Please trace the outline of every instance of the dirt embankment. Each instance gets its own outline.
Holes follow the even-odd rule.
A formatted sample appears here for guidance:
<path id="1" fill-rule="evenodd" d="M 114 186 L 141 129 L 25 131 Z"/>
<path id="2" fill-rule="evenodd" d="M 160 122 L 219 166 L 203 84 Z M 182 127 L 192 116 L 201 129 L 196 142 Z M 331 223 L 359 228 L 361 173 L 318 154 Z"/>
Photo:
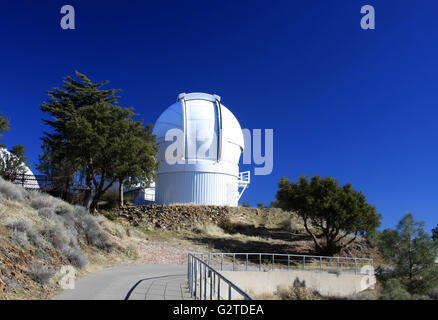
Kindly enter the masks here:
<path id="1" fill-rule="evenodd" d="M 71 205 L 61 200 L 37 191 L 29 191 L 0 178 L 0 299 L 47 299 L 60 289 L 60 283 L 65 279 L 63 271 L 67 268 L 74 268 L 77 277 L 111 265 L 125 263 L 137 258 L 138 247 L 146 243 L 141 234 L 134 229 L 128 236 L 129 229 L 112 222 L 103 217 L 90 215 L 85 208 Z"/>
<path id="2" fill-rule="evenodd" d="M 154 205 L 132 206 L 115 209 L 106 213 L 114 219 L 121 218 L 126 220 L 135 226 L 143 226 L 152 229 L 158 229 L 178 231 L 198 229 L 201 226 L 212 224 L 221 226 L 225 226 L 230 223 L 234 225 L 252 225 L 264 227 L 276 227 L 281 224 L 289 224 L 290 227 L 299 231 L 303 229 L 298 217 L 293 214 L 278 209 L 264 208 L 264 209 L 244 207 L 234 207 L 207 205 L 181 204 L 166 205 Z"/>
<path id="3" fill-rule="evenodd" d="M 189 230 L 200 225 L 211 223 L 216 224 L 221 224 L 229 216 L 231 211 L 229 207 L 217 206 L 191 205 L 145 205 L 143 206 L 135 206 L 122 208 L 112 211 L 116 216 L 127 220 L 135 226 L 143 226 L 149 228 L 179 231 L 184 230 Z"/>
<path id="4" fill-rule="evenodd" d="M 174 237 L 189 240 L 191 244 L 206 246 L 209 251 L 234 252 L 269 252 L 295 254 L 317 254 L 313 241 L 304 228 L 302 219 L 292 212 L 287 212 L 277 208 L 260 208 L 237 207 L 214 206 L 187 204 L 177 204 L 173 205 L 150 205 L 126 207 L 111 211 L 112 218 L 118 221 L 123 221 L 134 226 L 140 226 L 156 232 L 171 231 Z M 373 257 L 379 261 L 381 257 L 375 248 L 370 248 L 365 239 L 359 239 L 343 250 L 338 254 L 342 256 L 365 257 Z"/>

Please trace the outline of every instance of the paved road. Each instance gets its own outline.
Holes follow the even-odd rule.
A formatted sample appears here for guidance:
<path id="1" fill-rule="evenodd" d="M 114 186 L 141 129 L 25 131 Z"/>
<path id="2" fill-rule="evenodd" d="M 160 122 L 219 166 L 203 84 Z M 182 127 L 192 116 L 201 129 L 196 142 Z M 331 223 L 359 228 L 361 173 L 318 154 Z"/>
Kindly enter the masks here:
<path id="1" fill-rule="evenodd" d="M 53 298 L 57 300 L 182 300 L 191 299 L 190 294 L 187 289 L 186 279 L 187 265 L 153 264 L 145 264 L 139 265 L 115 267 L 99 271 L 99 272 L 86 276 L 75 283 L 75 289 L 69 289 L 65 290 L 60 294 Z"/>

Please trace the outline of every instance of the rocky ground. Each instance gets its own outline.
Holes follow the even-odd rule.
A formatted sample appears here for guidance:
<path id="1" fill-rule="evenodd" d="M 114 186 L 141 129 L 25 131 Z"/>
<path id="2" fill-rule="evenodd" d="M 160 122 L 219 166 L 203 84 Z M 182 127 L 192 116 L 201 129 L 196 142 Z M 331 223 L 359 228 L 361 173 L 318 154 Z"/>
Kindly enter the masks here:
<path id="1" fill-rule="evenodd" d="M 195 249 L 207 251 L 226 252 L 269 252 L 295 254 L 315 254 L 314 244 L 311 238 L 305 231 L 301 218 L 294 214 L 277 208 L 253 208 L 241 207 L 233 208 L 229 207 L 179 204 L 166 206 L 160 205 L 151 205 L 120 208 L 102 214 L 116 221 L 141 228 L 160 235 L 160 239 L 155 244 L 150 243 L 150 248 L 145 250 L 152 254 L 155 247 L 163 246 L 171 253 L 176 248 L 175 256 L 176 260 L 183 261 L 186 253 Z M 340 255 L 362 257 L 375 256 L 379 258 L 378 252 L 367 245 L 366 241 L 360 239 L 342 251 Z"/>
<path id="2" fill-rule="evenodd" d="M 134 206 L 117 209 L 112 211 L 112 214 L 119 218 L 125 219 L 135 226 L 143 226 L 147 228 L 178 231 L 193 229 L 193 227 L 208 223 L 219 224 L 230 214 L 230 207 L 218 206 L 188 205 L 146 205 L 144 206 Z"/>

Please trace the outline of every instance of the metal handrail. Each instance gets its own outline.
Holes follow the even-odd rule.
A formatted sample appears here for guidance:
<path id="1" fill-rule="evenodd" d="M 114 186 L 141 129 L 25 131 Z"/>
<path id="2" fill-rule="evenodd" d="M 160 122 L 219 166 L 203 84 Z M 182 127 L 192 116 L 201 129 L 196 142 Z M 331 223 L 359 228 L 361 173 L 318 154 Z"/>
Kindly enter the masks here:
<path id="1" fill-rule="evenodd" d="M 201 256 L 204 260 L 204 256 L 208 256 L 208 260 L 211 264 L 212 257 L 216 256 L 220 256 L 220 270 L 223 271 L 224 257 L 228 257 L 232 258 L 232 271 L 235 271 L 236 260 L 236 256 L 245 256 L 245 270 L 248 271 L 249 258 L 252 256 L 256 257 L 258 261 L 258 270 L 262 271 L 262 261 L 268 259 L 262 259 L 262 257 L 269 257 L 272 262 L 272 270 L 274 270 L 274 266 L 276 262 L 281 261 L 281 258 L 287 258 L 287 265 L 287 269 L 290 270 L 291 258 L 300 258 L 302 261 L 302 267 L 304 271 L 306 268 L 306 262 L 308 266 L 313 258 L 313 263 L 315 260 L 319 261 L 319 270 L 323 271 L 323 262 L 331 261 L 335 261 L 338 268 L 341 264 L 341 262 L 350 262 L 355 264 L 353 269 L 356 275 L 358 272 L 358 262 L 367 262 L 373 266 L 373 258 L 351 257 L 327 256 L 310 255 L 288 254 L 260 253 L 194 253 L 191 255 Z M 284 264 L 286 264 L 284 260 Z"/>
<path id="2" fill-rule="evenodd" d="M 32 174 L 20 173 L 9 177 L 12 183 L 20 185 L 23 187 L 33 189 L 37 188 L 42 189 L 54 189 L 58 184 L 62 185 L 69 177 L 65 176 L 52 176 L 36 174 Z"/>
<path id="3" fill-rule="evenodd" d="M 246 300 L 254 300 L 251 296 L 209 265 L 208 263 L 195 256 L 198 253 L 188 253 L 188 286 L 192 297 L 201 300 L 207 300 L 207 295 L 209 295 L 209 299 L 212 300 L 216 298 L 218 300 L 222 300 L 221 291 L 221 281 L 228 284 L 228 299 L 232 301 L 233 290 L 242 296 Z"/>
<path id="4" fill-rule="evenodd" d="M 249 253 L 245 252 L 237 253 L 225 253 L 215 252 L 207 253 L 197 252 L 193 252 L 190 254 L 197 255 L 249 255 L 259 255 L 280 256 L 301 257 L 317 258 L 330 259 L 335 259 L 356 260 L 360 260 L 373 261 L 373 258 L 353 257 L 330 256 L 328 256 L 308 255 L 292 254 L 287 254 L 265 253 Z"/>

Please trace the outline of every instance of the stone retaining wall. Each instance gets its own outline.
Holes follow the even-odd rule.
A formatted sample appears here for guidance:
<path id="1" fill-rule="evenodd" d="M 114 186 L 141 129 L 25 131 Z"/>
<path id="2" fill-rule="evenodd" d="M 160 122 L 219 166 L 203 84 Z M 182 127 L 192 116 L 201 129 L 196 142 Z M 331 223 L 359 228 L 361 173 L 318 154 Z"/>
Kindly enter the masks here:
<path id="1" fill-rule="evenodd" d="M 177 231 L 181 229 L 187 230 L 194 229 L 204 224 L 210 223 L 219 224 L 231 213 L 231 208 L 223 206 L 191 205 L 154 205 L 133 206 L 121 208 L 114 211 L 118 217 L 122 217 L 130 222 L 135 226 L 145 226 L 149 228 L 158 228 Z"/>

